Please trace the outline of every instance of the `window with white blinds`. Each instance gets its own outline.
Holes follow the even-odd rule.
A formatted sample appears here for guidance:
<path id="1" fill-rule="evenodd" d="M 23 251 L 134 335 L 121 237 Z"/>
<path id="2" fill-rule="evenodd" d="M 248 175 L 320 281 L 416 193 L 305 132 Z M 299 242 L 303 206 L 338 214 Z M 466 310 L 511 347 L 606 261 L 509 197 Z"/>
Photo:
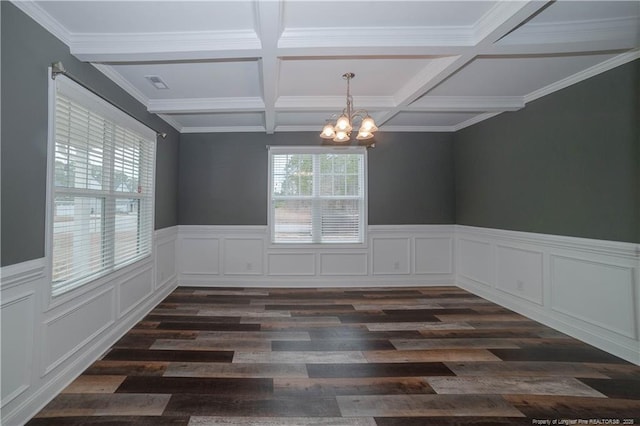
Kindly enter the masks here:
<path id="1" fill-rule="evenodd" d="M 52 276 L 53 296 L 58 295 L 149 255 L 152 249 L 155 143 L 155 132 L 67 78 L 59 75 L 53 83 L 52 150 L 52 194 L 50 251 L 52 262 Z"/>
<path id="2" fill-rule="evenodd" d="M 364 244 L 366 220 L 366 149 L 359 147 L 331 148 L 306 147 L 270 147 L 269 156 L 270 190 L 270 230 L 272 243 L 325 244 Z"/>

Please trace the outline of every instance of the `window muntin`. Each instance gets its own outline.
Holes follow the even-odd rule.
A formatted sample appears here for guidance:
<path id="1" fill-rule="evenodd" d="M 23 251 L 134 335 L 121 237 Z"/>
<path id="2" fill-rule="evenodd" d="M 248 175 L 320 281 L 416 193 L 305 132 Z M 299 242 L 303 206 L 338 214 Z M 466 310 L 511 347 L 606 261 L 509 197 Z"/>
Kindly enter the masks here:
<path id="1" fill-rule="evenodd" d="M 61 294 L 121 267 L 151 254 L 153 225 L 153 182 L 155 159 L 155 133 L 124 113 L 63 76 L 57 76 L 54 82 L 52 128 L 53 172 L 51 190 L 51 236 L 50 241 L 52 292 L 54 296 Z"/>
<path id="2" fill-rule="evenodd" d="M 270 226 L 272 243 L 307 244 L 364 244 L 364 233 L 366 218 L 366 152 L 364 148 L 343 148 L 339 149 L 327 148 L 271 147 L 269 164 L 270 170 Z"/>

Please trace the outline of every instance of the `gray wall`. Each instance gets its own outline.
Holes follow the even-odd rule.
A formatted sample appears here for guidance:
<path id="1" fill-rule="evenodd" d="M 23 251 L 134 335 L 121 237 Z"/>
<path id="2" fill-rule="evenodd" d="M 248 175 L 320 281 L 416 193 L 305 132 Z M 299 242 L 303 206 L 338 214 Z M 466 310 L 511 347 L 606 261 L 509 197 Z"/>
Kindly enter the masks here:
<path id="1" fill-rule="evenodd" d="M 159 142 L 157 159 L 156 212 L 156 228 L 177 225 L 177 154 L 179 134 L 157 117 L 147 113 L 145 107 L 121 89 L 92 66 L 78 61 L 70 55 L 68 47 L 6 0 L 1 5 L 1 91 L 2 95 L 1 130 L 1 262 L 3 266 L 43 257 L 44 253 L 46 198 L 46 175 L 48 108 L 48 83 L 47 68 L 52 62 L 62 61 L 68 71 L 150 126 L 169 133 L 167 139 Z"/>
<path id="2" fill-rule="evenodd" d="M 279 133 L 271 135 L 251 133 L 182 134 L 180 144 L 179 191 L 179 223 L 186 225 L 267 225 L 268 167 L 268 156 L 267 145 L 318 145 L 322 142 L 317 133 L 299 133 Z M 381 133 L 376 136 L 376 148 L 368 150 L 369 204 L 369 224 L 421 224 L 454 223 L 454 193 L 452 159 L 453 152 L 452 135 L 444 133 Z"/>
<path id="3" fill-rule="evenodd" d="M 640 120 L 640 61 L 636 60 L 530 103 L 521 111 L 503 114 L 458 132 L 455 136 L 456 223 L 466 225 L 640 243 L 640 146 L 638 124 Z"/>

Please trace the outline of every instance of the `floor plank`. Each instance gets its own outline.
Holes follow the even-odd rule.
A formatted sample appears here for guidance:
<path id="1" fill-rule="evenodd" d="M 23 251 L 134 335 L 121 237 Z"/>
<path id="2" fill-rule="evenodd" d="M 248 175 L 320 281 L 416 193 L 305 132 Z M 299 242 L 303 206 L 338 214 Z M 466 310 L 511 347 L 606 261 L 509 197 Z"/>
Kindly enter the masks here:
<path id="1" fill-rule="evenodd" d="M 632 364 L 456 287 L 437 287 L 320 289 L 179 287 L 31 419 L 28 426 L 84 425 L 157 426 L 252 425 L 387 426 L 532 425 L 532 421 L 593 419 L 628 420 L 640 425 L 640 367 Z"/>

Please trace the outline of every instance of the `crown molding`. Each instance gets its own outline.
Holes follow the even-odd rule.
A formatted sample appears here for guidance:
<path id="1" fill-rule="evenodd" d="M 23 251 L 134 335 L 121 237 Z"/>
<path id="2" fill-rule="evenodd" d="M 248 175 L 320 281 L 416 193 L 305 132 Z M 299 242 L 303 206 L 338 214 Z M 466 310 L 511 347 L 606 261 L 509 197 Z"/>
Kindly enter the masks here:
<path id="1" fill-rule="evenodd" d="M 489 112 L 500 111 L 517 111 L 525 106 L 524 98 L 520 96 L 432 96 L 426 95 L 402 110 L 409 112 L 461 112 L 484 111 Z"/>
<path id="2" fill-rule="evenodd" d="M 308 125 L 278 125 L 274 128 L 276 132 L 315 132 L 319 135 L 322 130 L 322 126 Z"/>
<path id="3" fill-rule="evenodd" d="M 172 117 L 170 115 L 162 114 L 155 114 L 179 132 L 182 132 L 183 126 Z"/>
<path id="4" fill-rule="evenodd" d="M 146 106 L 147 106 L 150 99 L 134 86 L 111 66 L 104 64 L 94 63 L 90 63 L 98 70 L 132 96 L 141 103 Z"/>
<path id="5" fill-rule="evenodd" d="M 580 82 L 624 64 L 640 58 L 640 49 L 636 49 L 616 56 L 610 59 L 565 78 L 528 94 L 524 96 L 524 101 L 527 103 L 572 85 Z"/>
<path id="6" fill-rule="evenodd" d="M 10 0 L 12 4 L 13 4 L 53 35 L 68 46 L 73 35 L 63 26 L 43 9 L 34 1 L 30 0 L 18 1 L 14 0 Z"/>
<path id="7" fill-rule="evenodd" d="M 455 132 L 455 126 L 408 126 L 386 125 L 382 125 L 379 130 L 381 132 Z"/>
<path id="8" fill-rule="evenodd" d="M 76 33 L 71 35 L 69 46 L 72 54 L 82 61 L 103 62 L 116 62 L 139 61 L 199 59 L 232 58 L 255 58 L 260 56 L 261 42 L 254 30 L 238 30 L 236 31 L 206 31 L 151 33 Z"/>
<path id="9" fill-rule="evenodd" d="M 90 63 L 108 78 L 141 103 L 147 107 L 148 107 L 149 99 L 140 91 L 121 75 L 110 66 L 103 64 Z M 179 132 L 182 126 L 170 117 L 165 115 L 156 114 L 168 124 Z"/>
<path id="10" fill-rule="evenodd" d="M 492 112 L 480 114 L 454 126 L 453 125 L 451 130 L 455 132 L 480 122 L 501 114 L 501 112 Z"/>
<path id="11" fill-rule="evenodd" d="M 636 44 L 640 35 L 640 20 L 636 17 L 622 17 L 598 20 L 540 23 L 529 23 L 510 34 L 499 42 L 498 45 L 554 44 L 565 43 L 596 42 L 627 40 Z"/>
<path id="12" fill-rule="evenodd" d="M 181 134 L 190 133 L 227 133 L 250 132 L 265 132 L 266 130 L 264 126 L 221 126 L 217 127 L 183 127 L 180 132 Z"/>
<path id="13" fill-rule="evenodd" d="M 243 112 L 264 111 L 265 107 L 263 100 L 258 97 L 233 98 L 219 97 L 220 98 L 172 99 L 153 99 L 149 100 L 147 105 L 149 113 L 161 113 L 165 114 L 174 113 L 197 113 L 220 112 Z"/>

